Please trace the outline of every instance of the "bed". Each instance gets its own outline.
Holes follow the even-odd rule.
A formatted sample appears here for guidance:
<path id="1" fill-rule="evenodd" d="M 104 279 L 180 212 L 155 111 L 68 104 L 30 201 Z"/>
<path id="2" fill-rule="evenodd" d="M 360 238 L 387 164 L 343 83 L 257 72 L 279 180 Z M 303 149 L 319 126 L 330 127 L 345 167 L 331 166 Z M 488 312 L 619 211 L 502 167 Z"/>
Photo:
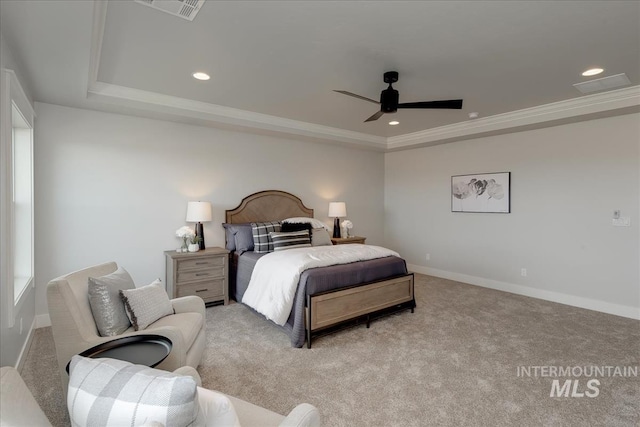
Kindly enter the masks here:
<path id="1" fill-rule="evenodd" d="M 303 347 L 305 340 L 309 349 L 313 337 L 340 327 L 349 322 L 365 320 L 368 328 L 372 317 L 407 309 L 413 311 L 415 306 L 413 274 L 407 272 L 405 260 L 397 256 L 384 257 L 304 270 L 300 275 L 290 313 L 282 328 L 289 336 L 293 347 Z M 313 209 L 307 208 L 299 198 L 289 193 L 276 190 L 270 190 L 252 194 L 244 198 L 237 208 L 225 211 L 226 244 L 230 252 L 230 296 L 238 302 L 242 302 L 256 264 L 266 254 L 254 252 L 246 232 L 251 223 L 260 223 L 281 221 L 287 218 L 313 218 Z"/>

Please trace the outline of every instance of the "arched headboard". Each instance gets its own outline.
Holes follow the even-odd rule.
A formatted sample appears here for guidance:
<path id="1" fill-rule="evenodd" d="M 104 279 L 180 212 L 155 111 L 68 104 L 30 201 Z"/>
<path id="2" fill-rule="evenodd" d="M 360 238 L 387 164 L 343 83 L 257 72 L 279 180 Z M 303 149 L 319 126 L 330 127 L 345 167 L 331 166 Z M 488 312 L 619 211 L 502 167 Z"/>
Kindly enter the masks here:
<path id="1" fill-rule="evenodd" d="M 225 210 L 225 217 L 226 223 L 244 223 L 255 222 L 276 221 L 292 217 L 306 217 L 313 218 L 313 209 L 307 208 L 299 198 L 294 195 L 287 192 L 276 190 L 268 190 L 255 193 L 245 197 L 237 207 L 231 210 Z"/>

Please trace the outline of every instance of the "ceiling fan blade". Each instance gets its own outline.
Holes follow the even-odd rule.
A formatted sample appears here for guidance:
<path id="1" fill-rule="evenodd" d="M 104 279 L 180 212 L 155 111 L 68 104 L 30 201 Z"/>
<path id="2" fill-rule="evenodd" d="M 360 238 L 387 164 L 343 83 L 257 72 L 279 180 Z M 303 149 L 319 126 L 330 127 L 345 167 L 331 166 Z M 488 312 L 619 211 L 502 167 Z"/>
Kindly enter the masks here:
<path id="1" fill-rule="evenodd" d="M 362 96 L 346 91 L 338 90 L 334 90 L 334 92 L 335 92 L 350 96 L 363 100 L 371 102 L 376 104 L 380 104 L 379 102 L 369 98 Z"/>
<path id="2" fill-rule="evenodd" d="M 458 99 L 456 100 L 452 100 L 432 101 L 424 102 L 402 103 L 398 104 L 397 108 L 418 109 L 422 108 L 429 109 L 462 109 L 463 99 Z"/>
<path id="3" fill-rule="evenodd" d="M 383 111 L 379 111 L 377 112 L 366 120 L 365 119 L 365 123 L 368 122 L 378 120 L 384 113 Z"/>

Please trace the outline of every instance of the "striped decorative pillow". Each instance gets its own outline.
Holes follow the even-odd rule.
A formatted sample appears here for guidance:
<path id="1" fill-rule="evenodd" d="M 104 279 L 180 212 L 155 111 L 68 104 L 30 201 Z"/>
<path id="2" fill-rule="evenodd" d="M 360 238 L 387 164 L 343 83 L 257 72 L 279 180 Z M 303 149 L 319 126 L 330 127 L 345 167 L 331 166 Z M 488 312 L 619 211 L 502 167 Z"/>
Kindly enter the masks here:
<path id="1" fill-rule="evenodd" d="M 100 425 L 135 426 L 160 424 L 166 426 L 183 426 L 200 424 L 203 420 L 199 405 L 196 381 L 191 376 L 180 376 L 164 371 L 113 359 L 91 359 L 75 355 L 71 360 L 67 404 L 72 426 L 96 426 Z"/>
<path id="2" fill-rule="evenodd" d="M 274 251 L 279 251 L 289 249 L 305 247 L 311 247 L 309 232 L 308 230 L 301 230 L 303 231 L 287 232 L 270 232 L 269 234 L 272 241 L 273 241 Z"/>
<path id="3" fill-rule="evenodd" d="M 254 245 L 254 253 L 266 253 L 274 251 L 273 243 L 270 237 L 270 232 L 279 232 L 281 228 L 280 222 L 274 221 L 276 222 L 267 222 L 251 223 Z"/>

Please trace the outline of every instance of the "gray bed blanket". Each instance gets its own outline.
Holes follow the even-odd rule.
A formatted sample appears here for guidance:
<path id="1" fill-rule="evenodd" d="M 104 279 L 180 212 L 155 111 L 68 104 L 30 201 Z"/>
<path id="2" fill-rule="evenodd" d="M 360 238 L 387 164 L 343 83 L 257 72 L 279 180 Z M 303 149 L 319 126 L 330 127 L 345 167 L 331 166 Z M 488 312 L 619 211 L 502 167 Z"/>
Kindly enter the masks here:
<path id="1" fill-rule="evenodd" d="M 281 327 L 289 336 L 293 347 L 303 347 L 306 338 L 305 331 L 305 310 L 306 296 L 330 290 L 374 281 L 405 274 L 407 273 L 406 263 L 404 259 L 396 257 L 387 257 L 370 260 L 319 268 L 308 269 L 301 274 L 292 309 L 286 324 Z M 257 254 L 253 252 L 246 252 L 237 258 L 237 270 L 235 276 L 235 284 L 232 296 L 236 301 L 241 302 L 250 280 L 256 261 L 265 254 Z"/>

